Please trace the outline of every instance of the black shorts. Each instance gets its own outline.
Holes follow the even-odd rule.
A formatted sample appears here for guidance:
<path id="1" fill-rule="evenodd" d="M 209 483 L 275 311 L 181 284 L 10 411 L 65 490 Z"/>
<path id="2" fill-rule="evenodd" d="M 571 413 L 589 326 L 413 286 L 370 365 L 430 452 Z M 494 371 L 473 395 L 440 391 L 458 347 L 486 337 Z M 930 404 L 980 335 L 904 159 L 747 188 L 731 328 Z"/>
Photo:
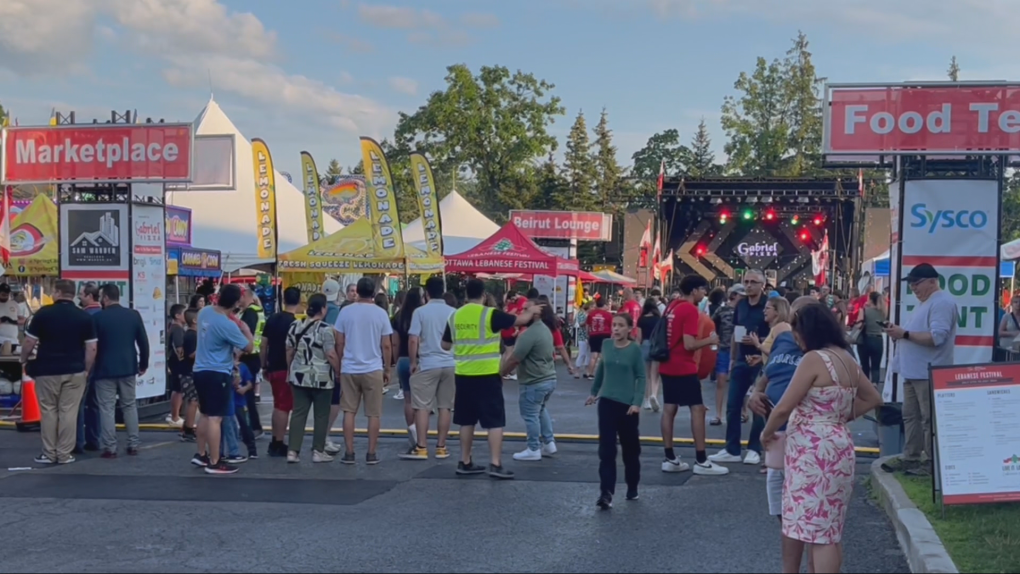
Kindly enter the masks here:
<path id="1" fill-rule="evenodd" d="M 589 353 L 601 353 L 601 350 L 604 343 L 610 336 L 604 335 L 589 335 Z"/>
<path id="2" fill-rule="evenodd" d="M 232 374 L 210 371 L 198 371 L 193 373 L 194 385 L 198 397 L 200 414 L 210 417 L 229 417 L 233 401 Z"/>
<path id="3" fill-rule="evenodd" d="M 454 407 L 453 423 L 460 426 L 480 426 L 484 429 L 500 429 L 506 427 L 506 418 L 502 379 L 499 374 L 482 376 L 455 375 L 456 392 Z"/>
<path id="4" fill-rule="evenodd" d="M 181 391 L 184 397 L 187 402 L 197 401 L 198 397 L 192 374 L 189 373 L 180 375 L 180 379 Z"/>
<path id="5" fill-rule="evenodd" d="M 513 337 L 504 337 L 502 338 L 502 342 L 505 347 L 513 347 L 515 346 L 517 337 L 515 336 Z"/>
<path id="6" fill-rule="evenodd" d="M 697 375 L 671 376 L 660 373 L 661 381 L 663 392 L 663 403 L 684 407 L 704 405 L 701 383 Z"/>
<path id="7" fill-rule="evenodd" d="M 181 379 L 180 375 L 172 372 L 168 372 L 167 376 L 168 386 L 169 390 L 173 393 L 183 393 L 182 388 Z"/>

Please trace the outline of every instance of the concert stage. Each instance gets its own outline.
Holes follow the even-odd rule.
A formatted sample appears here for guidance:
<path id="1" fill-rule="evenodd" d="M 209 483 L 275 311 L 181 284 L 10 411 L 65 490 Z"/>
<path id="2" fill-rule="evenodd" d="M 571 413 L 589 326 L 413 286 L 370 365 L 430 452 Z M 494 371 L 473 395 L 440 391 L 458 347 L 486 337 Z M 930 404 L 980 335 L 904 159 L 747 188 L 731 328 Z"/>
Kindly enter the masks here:
<path id="1" fill-rule="evenodd" d="M 855 222 L 861 212 L 857 177 L 838 178 L 716 178 L 694 179 L 667 178 L 664 183 L 660 211 L 663 233 L 663 252 L 675 249 L 677 277 L 696 272 L 715 285 L 726 285 L 740 280 L 747 269 L 756 268 L 765 270 L 770 284 L 804 288 L 813 280 L 811 251 L 819 249 L 827 233 L 829 246 L 829 282 L 839 288 L 844 287 L 857 265 L 861 250 Z"/>

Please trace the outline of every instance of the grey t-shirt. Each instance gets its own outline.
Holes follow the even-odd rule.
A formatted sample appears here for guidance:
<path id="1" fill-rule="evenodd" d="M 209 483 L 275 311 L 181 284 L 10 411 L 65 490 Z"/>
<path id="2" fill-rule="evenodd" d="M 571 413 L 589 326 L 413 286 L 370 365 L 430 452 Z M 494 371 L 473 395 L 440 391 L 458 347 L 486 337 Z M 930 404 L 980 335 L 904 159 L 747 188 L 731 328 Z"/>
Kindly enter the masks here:
<path id="1" fill-rule="evenodd" d="M 542 321 L 534 321 L 523 333 L 518 336 L 513 354 L 521 362 L 518 368 L 519 384 L 524 385 L 534 384 L 556 379 L 556 375 L 554 359 L 554 342 L 552 333 Z"/>
<path id="2" fill-rule="evenodd" d="M 930 332 L 935 343 L 934 347 L 923 346 L 909 340 L 897 341 L 894 370 L 907 379 L 928 380 L 928 365 L 941 366 L 953 364 L 955 343 L 959 315 L 956 300 L 948 293 L 941 290 L 931 295 L 928 299 L 913 309 L 910 317 L 902 327 L 909 332 Z"/>

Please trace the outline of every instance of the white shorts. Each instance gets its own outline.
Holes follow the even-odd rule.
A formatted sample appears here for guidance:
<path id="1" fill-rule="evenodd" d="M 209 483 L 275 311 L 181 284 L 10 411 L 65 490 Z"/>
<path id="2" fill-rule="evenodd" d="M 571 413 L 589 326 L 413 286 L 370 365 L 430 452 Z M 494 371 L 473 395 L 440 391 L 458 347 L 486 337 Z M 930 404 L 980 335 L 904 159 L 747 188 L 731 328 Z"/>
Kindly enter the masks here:
<path id="1" fill-rule="evenodd" d="M 782 503 L 784 480 L 784 475 L 783 471 L 773 469 L 769 468 L 767 474 L 767 481 L 766 481 L 769 512 L 770 516 L 782 516 Z"/>

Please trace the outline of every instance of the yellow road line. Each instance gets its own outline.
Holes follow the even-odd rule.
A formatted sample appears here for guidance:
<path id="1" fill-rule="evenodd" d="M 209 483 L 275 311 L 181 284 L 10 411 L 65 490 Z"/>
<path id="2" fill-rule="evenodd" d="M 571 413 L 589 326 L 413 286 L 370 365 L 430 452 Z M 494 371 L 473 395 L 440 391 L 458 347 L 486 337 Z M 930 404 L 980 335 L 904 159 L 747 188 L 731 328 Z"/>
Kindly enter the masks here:
<path id="1" fill-rule="evenodd" d="M 597 442 L 599 436 L 587 434 L 554 434 L 556 441 L 571 442 Z M 139 424 L 140 430 L 152 431 L 179 432 L 179 428 L 164 424 Z M 405 429 L 381 429 L 379 435 L 391 437 L 406 437 L 409 432 Z M 641 442 L 648 444 L 662 444 L 663 440 L 660 436 L 641 436 Z M 879 449 L 872 447 L 856 447 L 855 451 L 860 454 L 879 455 Z M 508 439 L 526 439 L 526 433 L 516 432 L 504 432 L 504 437 Z M 693 438 L 678 437 L 674 439 L 674 443 L 681 445 L 694 445 Z M 705 443 L 709 446 L 725 446 L 725 441 L 718 439 L 707 439 Z M 0 428 L 14 428 L 14 423 L 0 422 Z M 356 429 L 356 434 L 360 436 L 367 435 L 367 429 Z M 475 437 L 487 437 L 488 433 L 484 431 L 476 431 Z M 455 430 L 451 430 L 450 437 L 457 438 L 460 434 Z M 437 431 L 429 430 L 429 436 L 437 436 Z M 311 434 L 314 429 L 307 427 L 305 432 Z M 118 430 L 124 430 L 123 425 L 117 425 Z M 333 429 L 333 434 L 338 434 L 340 429 Z M 746 446 L 748 442 L 743 440 L 742 445 Z"/>

